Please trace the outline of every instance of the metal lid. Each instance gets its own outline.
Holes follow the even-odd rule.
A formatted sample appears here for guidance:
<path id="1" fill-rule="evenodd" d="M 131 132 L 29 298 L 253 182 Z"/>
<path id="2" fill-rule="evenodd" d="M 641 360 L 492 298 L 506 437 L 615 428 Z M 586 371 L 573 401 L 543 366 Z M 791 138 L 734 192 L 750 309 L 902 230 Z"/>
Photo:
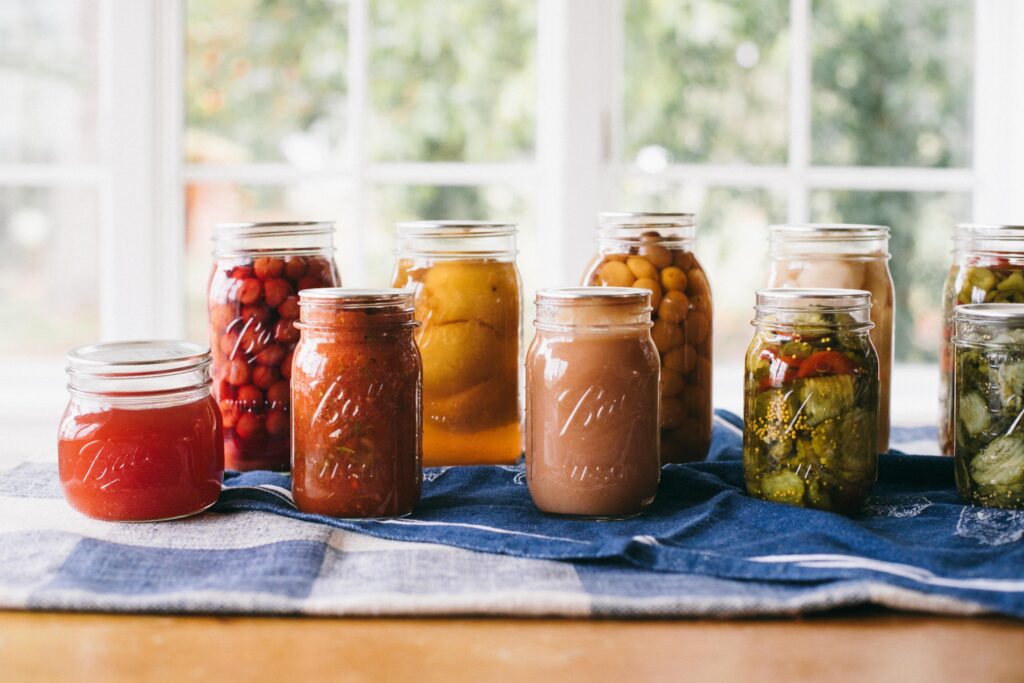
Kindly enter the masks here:
<path id="1" fill-rule="evenodd" d="M 954 308 L 953 321 L 1005 323 L 1024 322 L 1024 304 L 1008 303 L 980 303 L 960 305 Z"/>
<path id="2" fill-rule="evenodd" d="M 600 212 L 598 216 L 598 228 L 641 228 L 645 229 L 691 227 L 695 225 L 696 217 L 695 213 L 681 212 Z"/>
<path id="3" fill-rule="evenodd" d="M 242 236 L 251 237 L 278 237 L 334 233 L 334 221 L 274 221 L 270 222 L 228 222 L 215 224 L 213 240 L 235 239 Z"/>
<path id="4" fill-rule="evenodd" d="M 871 239 L 888 239 L 891 231 L 889 227 L 884 225 L 829 223 L 807 223 L 805 224 L 778 224 L 769 226 L 769 233 L 772 240 L 784 240 L 788 239 L 805 240 L 840 241 Z"/>
<path id="5" fill-rule="evenodd" d="M 1024 225 L 1004 224 L 961 223 L 956 226 L 954 235 L 956 239 L 981 238 L 995 240 L 1005 239 L 1010 240 L 1017 240 L 1024 239 Z"/>
<path id="6" fill-rule="evenodd" d="M 825 310 L 832 311 L 850 311 L 870 308 L 871 294 L 865 290 L 817 288 L 772 288 L 757 290 L 756 295 L 756 310 L 767 309 L 787 311 Z"/>
<path id="7" fill-rule="evenodd" d="M 328 305 L 343 308 L 359 309 L 389 307 L 398 307 L 412 310 L 414 303 L 414 293 L 407 290 L 394 288 L 360 289 L 339 287 L 306 289 L 299 291 L 300 305 Z"/>
<path id="8" fill-rule="evenodd" d="M 641 303 L 650 300 L 650 291 L 642 288 L 620 287 L 568 287 L 544 288 L 536 291 L 536 302 L 547 301 L 581 303 L 592 302 L 601 304 L 616 303 Z"/>
<path id="9" fill-rule="evenodd" d="M 183 370 L 190 370 L 210 361 L 209 347 L 198 343 L 174 340 L 149 340 L 100 343 L 73 348 L 67 355 L 69 374 L 101 376 L 151 375 L 177 372 Z"/>
<path id="10" fill-rule="evenodd" d="M 454 237 L 487 236 L 509 235 L 517 233 L 517 223 L 470 220 L 437 220 L 435 221 L 416 221 L 400 222 L 396 224 L 396 229 L 399 234 L 405 236 L 432 237 Z"/>

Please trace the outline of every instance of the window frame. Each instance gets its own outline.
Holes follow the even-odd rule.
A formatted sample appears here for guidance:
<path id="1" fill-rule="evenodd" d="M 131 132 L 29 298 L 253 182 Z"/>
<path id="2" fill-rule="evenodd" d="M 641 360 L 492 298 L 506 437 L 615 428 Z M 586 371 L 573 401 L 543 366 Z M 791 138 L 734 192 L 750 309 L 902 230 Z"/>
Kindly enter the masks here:
<path id="1" fill-rule="evenodd" d="M 538 0 L 536 141 L 533 161 L 509 163 L 378 163 L 370 160 L 364 144 L 368 115 L 370 0 L 349 0 L 347 157 L 341 165 L 310 172 L 273 162 L 222 166 L 185 164 L 182 156 L 184 127 L 185 0 L 100 0 L 99 52 L 100 142 L 97 162 L 77 165 L 0 164 L 0 186 L 94 186 L 100 195 L 101 325 L 102 339 L 185 336 L 185 240 L 184 189 L 191 182 L 214 181 L 285 185 L 311 179 L 332 181 L 354 190 L 344 220 L 355 227 L 368 220 L 367 193 L 373 186 L 401 184 L 462 185 L 511 184 L 534 197 L 535 223 L 544 236 L 539 266 L 553 284 L 574 284 L 589 255 L 595 212 L 605 210 L 624 178 L 645 174 L 623 161 L 623 32 L 625 0 Z M 789 221 L 807 221 L 810 193 L 817 189 L 970 192 L 973 218 L 982 222 L 1024 216 L 1024 160 L 1024 90 L 1006 87 L 1024 68 L 1024 6 L 1014 0 L 975 0 L 974 149 L 971 168 L 829 167 L 810 164 L 810 0 L 789 0 L 792 44 L 788 163 L 765 166 L 672 163 L 660 177 L 715 187 L 765 188 L 785 193 Z M 60 361 L 43 359 L 30 362 L 35 371 L 53 374 Z M 3 356 L 0 369 L 18 367 L 24 372 L 24 359 Z M 355 249 L 362 249 L 363 230 L 353 230 Z M 355 284 L 365 282 L 365 272 L 346 273 Z"/>

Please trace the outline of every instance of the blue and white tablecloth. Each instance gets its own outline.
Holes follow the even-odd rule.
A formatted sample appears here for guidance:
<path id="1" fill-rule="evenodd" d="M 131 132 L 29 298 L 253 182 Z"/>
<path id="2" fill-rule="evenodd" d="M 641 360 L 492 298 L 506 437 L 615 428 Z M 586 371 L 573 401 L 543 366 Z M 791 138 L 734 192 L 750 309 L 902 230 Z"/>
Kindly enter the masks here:
<path id="1" fill-rule="evenodd" d="M 597 617 L 729 616 L 804 613 L 864 604 L 948 614 L 998 613 L 1024 619 L 1024 512 L 962 506 L 953 487 L 952 462 L 947 458 L 890 454 L 881 459 L 879 483 L 865 513 L 854 519 L 754 500 L 743 494 L 737 417 L 719 412 L 709 463 L 667 466 L 655 505 L 642 518 L 608 523 L 574 521 L 543 516 L 531 505 L 522 467 L 433 468 L 426 470 L 423 501 L 410 519 L 367 522 L 340 521 L 298 513 L 290 503 L 288 476 L 263 472 L 229 475 L 220 501 L 211 512 L 183 521 L 148 524 L 112 524 L 89 520 L 71 511 L 61 498 L 54 465 L 26 464 L 0 474 L 0 608 L 206 613 L 210 612 L 339 615 L 546 615 Z M 894 430 L 896 446 L 934 439 L 934 430 Z"/>

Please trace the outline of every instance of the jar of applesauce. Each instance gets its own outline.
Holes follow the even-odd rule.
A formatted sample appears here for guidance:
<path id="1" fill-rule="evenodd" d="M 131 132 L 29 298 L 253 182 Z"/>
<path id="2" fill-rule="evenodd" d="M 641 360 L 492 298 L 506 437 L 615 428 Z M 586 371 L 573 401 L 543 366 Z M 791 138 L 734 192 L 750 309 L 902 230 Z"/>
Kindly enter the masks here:
<path id="1" fill-rule="evenodd" d="M 954 234 L 953 262 L 946 280 L 943 292 L 944 327 L 940 342 L 940 397 L 939 442 L 942 453 L 950 455 L 954 454 L 954 400 L 952 335 L 955 309 L 961 305 L 987 303 L 1024 303 L 1024 225 L 974 224 L 959 224 Z"/>
<path id="2" fill-rule="evenodd" d="M 225 463 L 229 470 L 288 470 L 290 458 L 290 409 L 289 386 L 294 348 L 300 335 L 294 324 L 299 316 L 299 292 L 304 289 L 341 285 L 334 259 L 333 222 L 219 223 L 214 234 L 214 262 L 208 289 L 209 334 L 213 363 L 214 394 L 223 416 Z"/>
<path id="3" fill-rule="evenodd" d="M 871 340 L 877 354 L 879 366 L 880 394 L 876 435 L 878 453 L 886 453 L 889 447 L 891 370 L 893 361 L 894 331 L 894 286 L 889 267 L 889 250 L 890 228 L 886 226 L 850 224 L 808 224 L 804 225 L 774 225 L 769 228 L 771 264 L 767 287 L 826 288 L 865 290 L 871 293 Z"/>
<path id="4" fill-rule="evenodd" d="M 300 295 L 301 319 L 296 325 L 301 331 L 301 340 L 296 348 L 291 389 L 293 407 L 292 454 L 292 493 L 299 511 L 338 517 L 359 518 L 399 517 L 410 513 L 419 499 L 422 478 L 421 449 L 421 363 L 412 332 L 418 326 L 413 317 L 412 295 L 407 291 L 392 289 L 359 290 L 339 288 L 304 289 Z"/>
<path id="5" fill-rule="evenodd" d="M 659 421 L 660 359 L 650 333 L 650 294 L 642 288 L 577 287 L 544 289 L 537 291 L 536 334 L 526 359 L 526 402 L 525 429 L 527 482 L 534 504 L 545 513 L 592 519 L 613 519 L 640 515 L 654 500 L 660 477 Z"/>
<path id="6" fill-rule="evenodd" d="M 687 213 L 601 213 L 598 226 L 598 254 L 588 268 L 582 281 L 584 285 L 644 288 L 650 290 L 653 322 L 651 334 L 661 358 L 661 459 L 663 463 L 691 462 L 705 458 L 710 447 L 712 423 L 712 297 L 707 277 L 693 251 L 695 240 L 695 216 Z"/>
<path id="7" fill-rule="evenodd" d="M 415 336 L 423 362 L 423 453 L 426 466 L 514 463 L 522 452 L 519 397 L 521 314 L 521 285 L 516 263 L 515 224 L 469 221 L 421 221 L 397 224 L 396 266 L 392 286 L 411 289 L 414 294 L 416 320 L 422 323 Z"/>

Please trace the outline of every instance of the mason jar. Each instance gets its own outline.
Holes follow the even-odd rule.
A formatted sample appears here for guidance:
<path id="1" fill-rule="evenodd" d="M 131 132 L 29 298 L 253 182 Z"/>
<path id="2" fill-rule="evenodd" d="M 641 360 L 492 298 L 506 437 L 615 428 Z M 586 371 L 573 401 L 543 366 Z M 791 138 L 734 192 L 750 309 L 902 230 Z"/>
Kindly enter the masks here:
<path id="1" fill-rule="evenodd" d="M 807 224 L 803 225 L 774 225 L 769 228 L 770 268 L 767 287 L 835 288 L 864 290 L 871 293 L 871 320 L 874 325 L 870 334 L 879 361 L 880 395 L 877 434 L 878 453 L 886 453 L 889 448 L 891 378 L 894 342 L 894 288 L 889 266 L 890 228 L 886 226 L 850 224 Z"/>
<path id="2" fill-rule="evenodd" d="M 290 459 L 290 415 L 289 382 L 293 352 L 300 333 L 293 325 L 299 316 L 299 292 L 304 289 L 337 286 L 341 281 L 334 261 L 333 222 L 290 222 L 286 223 L 236 223 L 216 225 L 214 262 L 208 288 L 209 335 L 213 359 L 214 394 L 223 415 L 226 465 L 231 470 L 288 470 Z"/>
<path id="3" fill-rule="evenodd" d="M 222 423 L 218 407 L 211 395 L 210 354 L 206 346 L 182 341 L 139 341 L 95 344 L 76 348 L 68 353 L 68 387 L 70 398 L 58 430 L 59 477 L 65 498 L 75 510 L 90 517 L 110 521 L 153 521 L 175 519 L 197 513 L 215 504 L 220 493 L 224 467 Z"/>
<path id="4" fill-rule="evenodd" d="M 528 486 L 534 502 L 542 512 L 575 517 L 609 519 L 641 514 L 654 500 L 660 477 L 659 419 L 660 363 L 658 352 L 651 337 L 650 293 L 643 289 L 612 287 L 547 288 L 537 292 L 535 335 L 526 359 L 526 469 Z"/>
<path id="5" fill-rule="evenodd" d="M 598 219 L 598 252 L 584 274 L 582 284 L 589 286 L 614 286 L 648 289 L 652 298 L 652 338 L 658 350 L 661 364 L 661 451 L 663 464 L 704 460 L 710 447 L 712 424 L 712 299 L 708 279 L 693 250 L 695 242 L 695 216 L 687 213 L 601 213 Z"/>
<path id="6" fill-rule="evenodd" d="M 953 397 L 954 455 L 956 482 L 959 493 L 967 503 L 989 507 L 1024 509 L 1024 426 L 1021 421 L 1024 410 L 1024 304 L 1015 303 L 959 304 L 953 314 L 954 393 Z"/>
<path id="7" fill-rule="evenodd" d="M 416 319 L 422 324 L 415 334 L 423 362 L 424 437 L 424 462 L 427 466 L 516 463 L 522 451 L 519 396 L 521 325 L 521 280 L 516 264 L 515 224 L 472 221 L 421 221 L 397 224 L 396 268 L 391 285 L 413 291 Z"/>
<path id="8" fill-rule="evenodd" d="M 422 476 L 422 368 L 413 333 L 416 328 L 411 293 L 394 289 L 366 289 L 322 288 L 303 290 L 300 295 L 300 340 L 295 352 L 292 381 L 292 494 L 299 511 L 338 517 L 359 518 L 399 517 L 411 513 L 419 498 Z"/>
<path id="9" fill-rule="evenodd" d="M 871 294 L 865 290 L 778 288 L 758 291 L 754 326 L 756 330 L 745 360 L 743 467 L 747 490 L 752 496 L 774 502 L 851 514 L 861 508 L 876 478 L 877 464 L 876 432 L 879 395 L 878 360 L 870 338 Z"/>
<path id="10" fill-rule="evenodd" d="M 943 291 L 943 329 L 940 341 L 940 398 L 939 441 L 943 453 L 949 455 L 954 453 L 953 386 L 953 363 L 952 342 L 954 309 L 961 305 L 979 303 L 1024 303 L 1024 225 L 972 224 L 960 224 L 955 228 L 953 260 Z"/>

